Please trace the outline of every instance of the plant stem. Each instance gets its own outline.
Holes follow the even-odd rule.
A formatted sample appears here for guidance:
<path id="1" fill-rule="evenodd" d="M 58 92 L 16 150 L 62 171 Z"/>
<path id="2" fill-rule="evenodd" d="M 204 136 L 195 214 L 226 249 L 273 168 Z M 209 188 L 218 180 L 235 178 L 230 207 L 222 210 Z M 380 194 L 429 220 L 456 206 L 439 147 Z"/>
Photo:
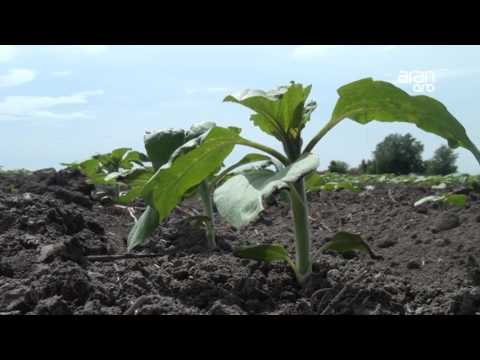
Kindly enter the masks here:
<path id="1" fill-rule="evenodd" d="M 209 190 L 209 187 L 206 181 L 202 181 L 199 187 L 199 193 L 203 203 L 204 209 L 204 213 L 209 219 L 206 224 L 206 234 L 208 247 L 212 250 L 216 248 L 215 233 L 214 223 L 213 206 L 213 202 L 212 197 Z"/>
<path id="2" fill-rule="evenodd" d="M 310 226 L 308 216 L 308 205 L 305 193 L 304 181 L 303 178 L 291 185 L 290 196 L 295 228 L 296 262 L 296 276 L 300 284 L 304 284 L 312 271 L 311 251 L 310 230 Z"/>
<path id="3" fill-rule="evenodd" d="M 267 146 L 245 139 L 243 139 L 237 144 L 247 146 L 263 151 L 268 154 L 269 154 L 278 160 L 284 165 L 286 166 L 290 163 L 288 159 L 280 153 L 277 151 Z"/>

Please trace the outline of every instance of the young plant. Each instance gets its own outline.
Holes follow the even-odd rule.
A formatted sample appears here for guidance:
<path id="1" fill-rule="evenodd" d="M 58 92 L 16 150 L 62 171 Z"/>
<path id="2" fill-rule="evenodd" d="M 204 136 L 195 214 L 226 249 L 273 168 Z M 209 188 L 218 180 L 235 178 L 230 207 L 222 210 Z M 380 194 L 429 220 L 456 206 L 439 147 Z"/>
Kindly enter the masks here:
<path id="1" fill-rule="evenodd" d="M 119 181 L 123 177 L 126 179 L 131 174 L 138 171 L 138 169 L 149 169 L 145 164 L 150 161 L 146 155 L 140 152 L 127 148 L 118 148 L 107 154 L 98 154 L 91 157 L 91 158 L 79 163 L 63 163 L 62 165 L 72 169 L 76 169 L 83 173 L 92 184 L 109 187 L 113 187 L 114 191 L 114 202 L 125 203 L 120 190 L 122 186 L 127 186 L 126 182 Z"/>
<path id="2" fill-rule="evenodd" d="M 249 154 L 235 164 L 222 171 L 223 162 L 203 172 L 196 182 L 177 188 L 183 184 L 177 182 L 175 177 L 169 178 L 163 174 L 178 166 L 177 160 L 181 163 L 182 157 L 187 155 L 201 145 L 211 130 L 216 127 L 215 123 L 207 122 L 192 126 L 191 130 L 175 129 L 169 129 L 147 134 L 145 138 L 145 146 L 148 156 L 152 159 L 153 169 L 148 171 L 141 171 L 129 175 L 128 181 L 133 184 L 133 189 L 130 193 L 131 197 L 144 196 L 148 204 L 147 208 L 129 233 L 128 246 L 129 251 L 145 242 L 160 224 L 183 199 L 194 197 L 200 198 L 205 213 L 200 216 L 193 216 L 187 220 L 200 221 L 205 227 L 208 247 L 212 249 L 216 248 L 213 201 L 212 197 L 215 187 L 224 180 L 237 168 L 253 162 L 269 161 L 269 157 L 259 154 Z M 149 201 L 149 193 L 144 190 L 149 188 L 153 182 L 157 182 L 160 180 L 169 181 L 166 189 L 171 190 L 170 197 L 175 196 L 174 200 L 166 203 L 170 207 L 158 206 L 155 202 Z"/>
<path id="3" fill-rule="evenodd" d="M 275 171 L 263 169 L 240 172 L 230 177 L 214 191 L 214 200 L 218 213 L 238 230 L 255 220 L 263 210 L 263 200 L 275 192 L 284 189 L 288 190 L 294 220 L 296 255 L 295 262 L 289 259 L 286 250 L 279 245 L 266 245 L 240 250 L 238 255 L 267 261 L 285 260 L 292 266 L 299 282 L 303 284 L 308 278 L 312 270 L 310 228 L 304 178 L 316 170 L 319 164 L 318 156 L 312 152 L 317 143 L 333 128 L 343 120 L 348 118 L 361 124 L 366 124 L 374 120 L 386 122 L 409 122 L 426 131 L 444 137 L 452 148 L 460 146 L 470 150 L 480 163 L 480 152 L 468 137 L 463 127 L 439 101 L 426 96 L 411 96 L 392 84 L 367 78 L 345 85 L 338 90 L 339 98 L 330 118 L 324 127 L 305 145 L 302 136 L 302 130 L 309 121 L 317 104 L 307 101 L 312 87 L 295 83 L 267 92 L 259 90 L 246 90 L 236 95 L 227 96 L 224 101 L 238 103 L 254 111 L 250 119 L 261 130 L 277 139 L 283 147 L 284 153 L 240 136 L 240 128 L 212 127 L 197 148 L 178 157 L 167 166 L 160 168 L 143 189 L 143 197 L 158 214 L 156 219 L 165 217 L 188 189 L 198 184 L 217 169 L 238 144 L 262 151 L 271 156 L 278 166 Z M 340 251 L 348 249 L 368 249 L 366 245 L 357 234 L 341 233 L 329 242 L 327 248 Z"/>

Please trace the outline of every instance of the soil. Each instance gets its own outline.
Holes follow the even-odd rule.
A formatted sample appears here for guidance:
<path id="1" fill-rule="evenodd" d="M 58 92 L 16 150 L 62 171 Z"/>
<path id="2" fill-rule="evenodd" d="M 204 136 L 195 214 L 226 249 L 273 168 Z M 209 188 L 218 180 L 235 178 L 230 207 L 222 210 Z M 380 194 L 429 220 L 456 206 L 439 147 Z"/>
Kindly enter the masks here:
<path id="1" fill-rule="evenodd" d="M 376 185 L 374 189 L 356 193 L 345 190 L 309 194 L 312 230 L 313 276 L 304 287 L 298 286 L 288 265 L 283 263 L 266 264 L 235 257 L 232 250 L 243 244 L 281 243 L 294 255 L 292 219 L 288 204 L 276 199 L 257 222 L 239 232 L 217 219 L 219 250 L 208 251 L 203 231 L 183 222 L 185 213 L 176 209 L 146 245 L 136 250 L 135 254 L 151 254 L 146 257 L 126 258 L 108 256 L 125 254 L 126 238 L 134 220 L 126 209 L 102 203 L 91 196 L 93 188 L 77 171 L 44 169 L 30 175 L 14 176 L 0 175 L 0 314 L 204 314 L 227 315 L 262 314 L 400 314 L 479 314 L 480 307 L 480 195 L 467 189 L 454 189 L 467 194 L 470 200 L 465 208 L 431 202 L 415 209 L 412 203 L 435 192 L 427 187 L 395 185 Z M 341 255 L 333 252 L 324 253 L 319 249 L 340 230 L 360 233 L 382 259 L 371 259 L 368 254 L 353 252 Z M 140 217 L 142 202 L 137 202 L 135 215 Z M 195 203 L 183 205 L 195 208 Z"/>

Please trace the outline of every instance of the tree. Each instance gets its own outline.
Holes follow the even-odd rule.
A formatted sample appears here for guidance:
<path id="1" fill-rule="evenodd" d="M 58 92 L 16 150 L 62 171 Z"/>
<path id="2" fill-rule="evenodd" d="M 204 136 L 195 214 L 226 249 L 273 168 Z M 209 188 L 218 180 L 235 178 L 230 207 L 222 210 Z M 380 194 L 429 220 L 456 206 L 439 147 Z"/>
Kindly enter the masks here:
<path id="1" fill-rule="evenodd" d="M 442 145 L 436 150 L 432 159 L 425 161 L 426 173 L 430 175 L 446 175 L 457 172 L 456 159 L 457 161 L 458 156 L 451 148 L 446 145 Z"/>
<path id="2" fill-rule="evenodd" d="M 423 173 L 425 170 L 425 166 L 421 156 L 424 149 L 423 144 L 414 138 L 411 134 L 407 133 L 406 135 L 394 134 L 389 135 L 380 143 L 376 147 L 374 153 L 374 158 L 373 162 L 375 166 L 375 173 L 393 173 L 399 175 L 404 175 L 412 173 Z"/>
<path id="3" fill-rule="evenodd" d="M 336 173 L 345 174 L 348 172 L 349 166 L 346 162 L 340 161 L 331 161 L 328 168 L 328 171 Z"/>

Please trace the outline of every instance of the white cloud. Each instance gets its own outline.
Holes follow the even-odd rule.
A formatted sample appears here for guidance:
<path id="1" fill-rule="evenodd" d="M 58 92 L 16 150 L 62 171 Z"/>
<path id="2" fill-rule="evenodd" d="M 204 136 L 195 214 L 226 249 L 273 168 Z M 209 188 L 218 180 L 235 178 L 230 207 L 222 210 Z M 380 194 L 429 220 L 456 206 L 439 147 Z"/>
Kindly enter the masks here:
<path id="1" fill-rule="evenodd" d="M 51 73 L 52 76 L 57 77 L 67 77 L 71 75 L 72 73 L 72 71 L 70 70 L 66 70 L 62 71 L 56 71 Z"/>
<path id="2" fill-rule="evenodd" d="M 21 85 L 32 81 L 35 79 L 36 75 L 34 71 L 29 69 L 11 69 L 8 73 L 4 75 L 0 75 L 0 87 L 9 87 Z"/>
<path id="3" fill-rule="evenodd" d="M 76 93 L 70 96 L 10 96 L 6 97 L 0 103 L 0 120 L 11 120 L 17 118 L 40 118 L 63 119 L 69 119 L 90 118 L 93 116 L 80 112 L 55 112 L 50 110 L 53 108 L 68 105 L 82 105 L 88 103 L 88 98 L 94 96 L 101 95 L 105 92 L 102 90 L 95 90 Z"/>
<path id="4" fill-rule="evenodd" d="M 17 51 L 16 47 L 12 45 L 0 45 L 0 63 L 4 62 L 8 62 L 12 60 L 16 55 Z"/>
<path id="5" fill-rule="evenodd" d="M 293 49 L 292 53 L 292 57 L 296 60 L 310 60 L 330 55 L 338 49 L 344 47 L 344 45 L 301 45 L 303 46 L 298 46 Z"/>

